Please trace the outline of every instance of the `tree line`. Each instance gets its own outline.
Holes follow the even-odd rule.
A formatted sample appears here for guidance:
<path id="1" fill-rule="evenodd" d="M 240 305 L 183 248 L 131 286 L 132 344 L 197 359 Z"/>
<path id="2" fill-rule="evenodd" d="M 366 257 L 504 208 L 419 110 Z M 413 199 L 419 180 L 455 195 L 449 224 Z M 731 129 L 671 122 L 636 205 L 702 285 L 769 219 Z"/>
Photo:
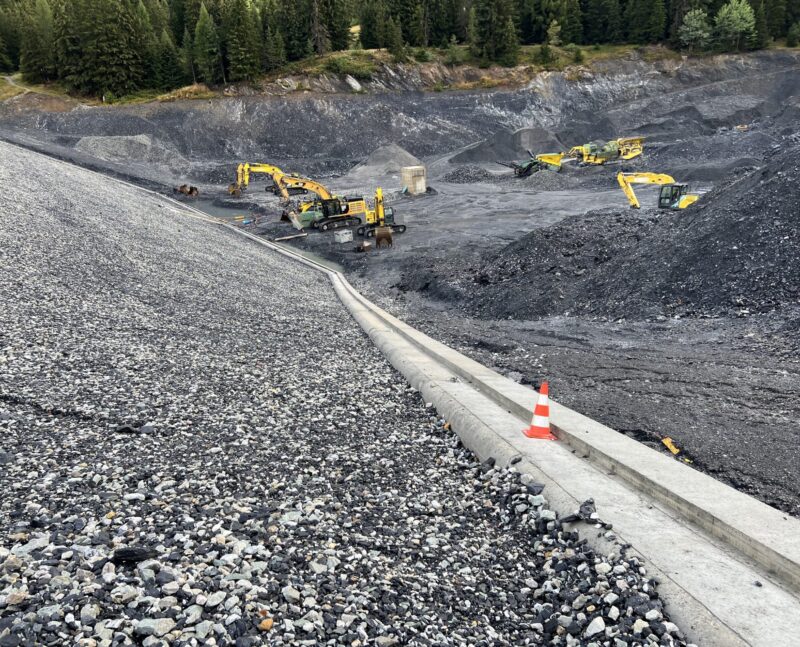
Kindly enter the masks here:
<path id="1" fill-rule="evenodd" d="M 196 81 L 212 84 L 253 80 L 261 74 L 309 56 L 356 47 L 387 48 L 402 59 L 409 48 L 468 46 L 475 60 L 513 65 L 518 61 L 519 44 L 563 45 L 590 45 L 612 43 L 666 43 L 690 49 L 738 50 L 765 47 L 771 39 L 786 38 L 790 45 L 800 39 L 800 0 L 280 0 L 40 0 L 0 0 L 0 71 L 21 70 L 26 79 L 33 82 L 60 80 L 70 91 L 90 95 L 125 95 L 144 89 L 171 89 Z M 360 24 L 360 36 L 355 40 L 350 27 Z"/>

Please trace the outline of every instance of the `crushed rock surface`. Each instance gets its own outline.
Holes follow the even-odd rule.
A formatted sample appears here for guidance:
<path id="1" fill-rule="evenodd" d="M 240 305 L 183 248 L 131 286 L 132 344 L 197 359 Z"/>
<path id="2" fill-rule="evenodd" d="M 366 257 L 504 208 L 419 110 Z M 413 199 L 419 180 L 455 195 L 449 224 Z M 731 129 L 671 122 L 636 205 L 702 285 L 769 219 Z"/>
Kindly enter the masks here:
<path id="1" fill-rule="evenodd" d="M 0 490 L 0 642 L 4 645 L 336 645 L 560 645 L 685 645 L 641 563 L 621 547 L 608 556 L 596 553 L 573 531 L 565 529 L 530 478 L 477 462 L 366 339 L 319 275 L 240 239 L 230 232 L 186 216 L 164 200 L 0 143 L 0 301 Z M 24 188 L 16 182 L 17 168 L 29 169 Z"/>

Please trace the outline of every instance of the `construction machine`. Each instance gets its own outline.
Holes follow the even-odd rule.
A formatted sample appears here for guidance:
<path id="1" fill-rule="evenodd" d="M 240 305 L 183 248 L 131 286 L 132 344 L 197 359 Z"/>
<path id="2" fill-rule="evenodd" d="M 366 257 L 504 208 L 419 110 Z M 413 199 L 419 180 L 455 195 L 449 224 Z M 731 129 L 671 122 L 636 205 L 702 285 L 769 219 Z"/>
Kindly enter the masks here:
<path id="1" fill-rule="evenodd" d="M 387 230 L 393 233 L 404 233 L 407 229 L 406 225 L 395 222 L 394 208 L 385 206 L 382 188 L 378 187 L 375 194 L 375 204 L 373 210 L 368 210 L 366 214 L 366 222 L 356 230 L 358 235 L 370 237 L 376 236 L 376 232 L 381 229 Z"/>
<path id="2" fill-rule="evenodd" d="M 229 194 L 238 197 L 249 187 L 250 179 L 250 174 L 267 174 L 274 184 L 267 189 L 276 192 L 280 191 L 281 181 L 285 178 L 294 176 L 285 173 L 279 168 L 273 165 L 260 163 L 253 163 L 245 162 L 238 165 L 237 169 L 236 182 L 229 185 L 228 190 Z M 286 191 L 286 200 L 290 194 Z"/>
<path id="3" fill-rule="evenodd" d="M 564 156 L 564 153 L 554 153 L 534 155 L 529 149 L 528 151 L 529 159 L 518 161 L 520 162 L 506 162 L 498 161 L 499 164 L 513 169 L 515 177 L 527 177 L 541 170 L 548 170 L 559 171 L 561 167 L 561 161 Z"/>
<path id="4" fill-rule="evenodd" d="M 693 204 L 699 199 L 699 195 L 690 193 L 688 184 L 677 183 L 671 175 L 647 172 L 633 173 L 621 173 L 617 174 L 617 181 L 625 194 L 632 208 L 640 209 L 640 204 L 632 188 L 632 184 L 654 184 L 661 185 L 659 194 L 658 207 L 663 209 L 678 210 L 683 209 Z"/>
<path id="5" fill-rule="evenodd" d="M 563 157 L 575 159 L 581 164 L 601 165 L 611 161 L 633 159 L 643 153 L 644 137 L 631 137 L 629 138 L 621 138 L 609 141 L 604 144 L 589 143 L 571 148 Z"/>

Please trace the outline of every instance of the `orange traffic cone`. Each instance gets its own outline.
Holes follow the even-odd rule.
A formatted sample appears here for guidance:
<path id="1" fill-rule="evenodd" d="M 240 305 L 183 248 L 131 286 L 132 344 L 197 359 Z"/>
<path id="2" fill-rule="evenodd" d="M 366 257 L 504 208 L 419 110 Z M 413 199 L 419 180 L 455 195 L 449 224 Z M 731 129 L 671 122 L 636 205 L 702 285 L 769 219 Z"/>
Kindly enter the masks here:
<path id="1" fill-rule="evenodd" d="M 531 426 L 523 432 L 527 437 L 539 439 L 556 440 L 556 437 L 550 432 L 549 411 L 548 382 L 543 382 L 539 390 L 538 400 L 535 407 Z"/>

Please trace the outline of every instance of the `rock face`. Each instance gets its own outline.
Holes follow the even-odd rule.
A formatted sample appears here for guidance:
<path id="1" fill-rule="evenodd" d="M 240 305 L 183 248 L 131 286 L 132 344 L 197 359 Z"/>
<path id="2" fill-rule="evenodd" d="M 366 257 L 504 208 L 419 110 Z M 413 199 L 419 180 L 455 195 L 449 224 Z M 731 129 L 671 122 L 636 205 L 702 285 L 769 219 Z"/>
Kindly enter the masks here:
<path id="1" fill-rule="evenodd" d="M 0 432 L 6 454 L 0 475 L 0 636 L 1 644 L 166 644 L 259 645 L 267 634 L 270 644 L 568 644 L 604 630 L 630 645 L 655 632 L 662 645 L 683 645 L 640 561 L 621 547 L 610 555 L 596 555 L 573 530 L 565 531 L 537 485 L 515 472 L 478 462 L 368 341 L 321 277 L 211 224 L 179 212 L 171 203 L 0 143 L 0 304 Z M 122 426 L 153 428 L 149 433 L 115 433 Z M 596 565 L 625 566 L 623 579 Z M 15 180 L 18 168 L 28 169 L 24 187 Z M 616 623 L 609 599 L 622 613 Z"/>

